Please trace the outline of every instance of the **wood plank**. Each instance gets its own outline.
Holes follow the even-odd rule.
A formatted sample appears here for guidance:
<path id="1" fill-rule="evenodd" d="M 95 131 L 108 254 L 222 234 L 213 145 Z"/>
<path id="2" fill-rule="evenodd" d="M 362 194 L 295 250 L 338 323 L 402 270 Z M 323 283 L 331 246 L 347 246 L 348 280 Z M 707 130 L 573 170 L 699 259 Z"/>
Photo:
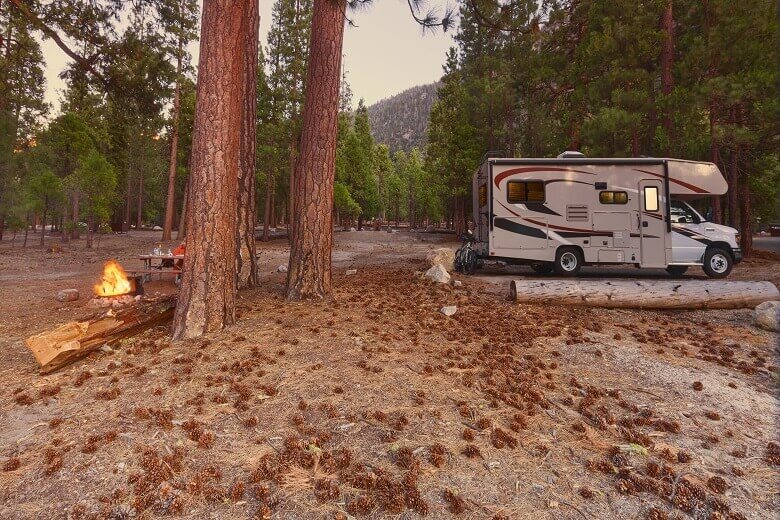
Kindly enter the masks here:
<path id="1" fill-rule="evenodd" d="M 780 291 L 770 282 L 761 282 L 705 280 L 530 280 L 512 280 L 510 287 L 510 298 L 518 303 L 539 304 L 551 304 L 613 308 L 668 309 L 713 309 L 752 308 L 761 303 L 780 299 Z"/>
<path id="2" fill-rule="evenodd" d="M 116 311 L 110 310 L 99 313 L 82 321 L 67 323 L 56 328 L 30 337 L 25 341 L 26 345 L 41 366 L 41 373 L 45 374 L 69 364 L 85 356 L 106 344 L 116 344 L 119 340 L 132 336 L 156 325 L 164 323 L 172 319 L 176 301 L 175 296 L 168 296 L 134 304 Z"/>

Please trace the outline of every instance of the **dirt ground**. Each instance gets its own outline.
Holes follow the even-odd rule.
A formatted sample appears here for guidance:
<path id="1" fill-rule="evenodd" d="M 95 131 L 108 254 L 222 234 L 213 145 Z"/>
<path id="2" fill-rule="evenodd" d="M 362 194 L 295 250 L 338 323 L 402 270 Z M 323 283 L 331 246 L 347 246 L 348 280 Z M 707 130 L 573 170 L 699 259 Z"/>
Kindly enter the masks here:
<path id="1" fill-rule="evenodd" d="M 237 325 L 199 340 L 170 343 L 166 327 L 160 327 L 43 377 L 22 341 L 30 335 L 96 312 L 85 306 L 105 259 L 116 258 L 128 269 L 142 266 L 136 255 L 153 249 L 157 233 L 143 232 L 105 238 L 96 251 L 85 251 L 80 241 L 57 253 L 0 243 L 0 518 L 276 518 L 282 519 L 411 518 L 615 519 L 620 518 L 770 519 L 780 508 L 779 337 L 753 327 L 750 311 L 645 312 L 522 306 L 506 301 L 511 276 L 533 276 L 525 267 L 491 267 L 474 277 L 458 277 L 463 287 L 435 286 L 418 278 L 428 249 L 452 244 L 445 235 L 367 232 L 338 233 L 334 255 L 335 300 L 316 304 L 289 304 L 283 298 L 284 275 L 275 270 L 289 254 L 284 239 L 260 245 L 262 286 L 240 293 Z M 780 262 L 768 256 L 740 264 L 731 278 L 780 281 Z M 55 301 L 57 289 L 78 288 L 83 298 L 70 304 Z M 170 282 L 147 283 L 147 293 L 175 291 Z M 611 270 L 609 276 L 660 276 L 632 270 Z M 438 312 L 443 305 L 458 305 L 458 312 L 449 318 Z"/>

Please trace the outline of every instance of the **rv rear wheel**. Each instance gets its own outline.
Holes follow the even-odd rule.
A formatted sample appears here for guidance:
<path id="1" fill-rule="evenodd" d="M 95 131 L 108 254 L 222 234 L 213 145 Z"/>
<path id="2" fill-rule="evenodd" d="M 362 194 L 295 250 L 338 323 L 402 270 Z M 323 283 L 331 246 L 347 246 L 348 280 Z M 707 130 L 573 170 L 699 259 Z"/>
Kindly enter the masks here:
<path id="1" fill-rule="evenodd" d="M 708 276 L 712 278 L 724 278 L 730 273 L 733 266 L 733 261 L 730 253 L 722 249 L 713 246 L 712 248 L 708 248 L 704 256 L 703 269 Z"/>
<path id="2" fill-rule="evenodd" d="M 688 266 L 667 266 L 666 271 L 673 277 L 680 277 L 688 270 Z"/>
<path id="3" fill-rule="evenodd" d="M 569 247 L 561 247 L 556 252 L 556 257 L 554 265 L 554 269 L 557 274 L 563 276 L 575 276 L 580 270 L 584 261 L 581 251 L 577 248 Z"/>
<path id="4" fill-rule="evenodd" d="M 540 275 L 548 275 L 554 272 L 554 264 L 547 262 L 543 262 L 541 263 L 534 263 L 530 264 L 530 266 L 534 272 Z"/>

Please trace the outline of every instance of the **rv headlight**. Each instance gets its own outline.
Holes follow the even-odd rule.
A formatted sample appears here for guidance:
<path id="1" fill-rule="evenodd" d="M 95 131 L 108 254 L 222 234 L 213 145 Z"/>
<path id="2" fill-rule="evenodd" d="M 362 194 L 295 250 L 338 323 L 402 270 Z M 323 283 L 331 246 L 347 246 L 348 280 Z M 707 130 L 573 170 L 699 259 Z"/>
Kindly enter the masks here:
<path id="1" fill-rule="evenodd" d="M 735 239 L 736 244 L 739 246 L 740 242 L 740 234 L 741 233 L 737 232 L 734 237 Z"/>

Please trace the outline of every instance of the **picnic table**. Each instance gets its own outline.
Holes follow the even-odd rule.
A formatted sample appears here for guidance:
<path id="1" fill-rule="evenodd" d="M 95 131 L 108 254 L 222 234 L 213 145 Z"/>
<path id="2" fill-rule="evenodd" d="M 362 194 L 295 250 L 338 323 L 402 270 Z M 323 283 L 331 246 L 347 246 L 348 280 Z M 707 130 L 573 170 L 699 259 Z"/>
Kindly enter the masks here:
<path id="1" fill-rule="evenodd" d="M 152 274 L 175 274 L 177 283 L 181 275 L 181 270 L 174 267 L 175 262 L 184 259 L 184 255 L 152 254 L 141 254 L 138 258 L 144 262 L 144 269 L 132 271 L 135 274 L 143 275 L 144 281 L 150 280 Z M 172 265 L 164 265 L 166 260 L 170 260 Z"/>

